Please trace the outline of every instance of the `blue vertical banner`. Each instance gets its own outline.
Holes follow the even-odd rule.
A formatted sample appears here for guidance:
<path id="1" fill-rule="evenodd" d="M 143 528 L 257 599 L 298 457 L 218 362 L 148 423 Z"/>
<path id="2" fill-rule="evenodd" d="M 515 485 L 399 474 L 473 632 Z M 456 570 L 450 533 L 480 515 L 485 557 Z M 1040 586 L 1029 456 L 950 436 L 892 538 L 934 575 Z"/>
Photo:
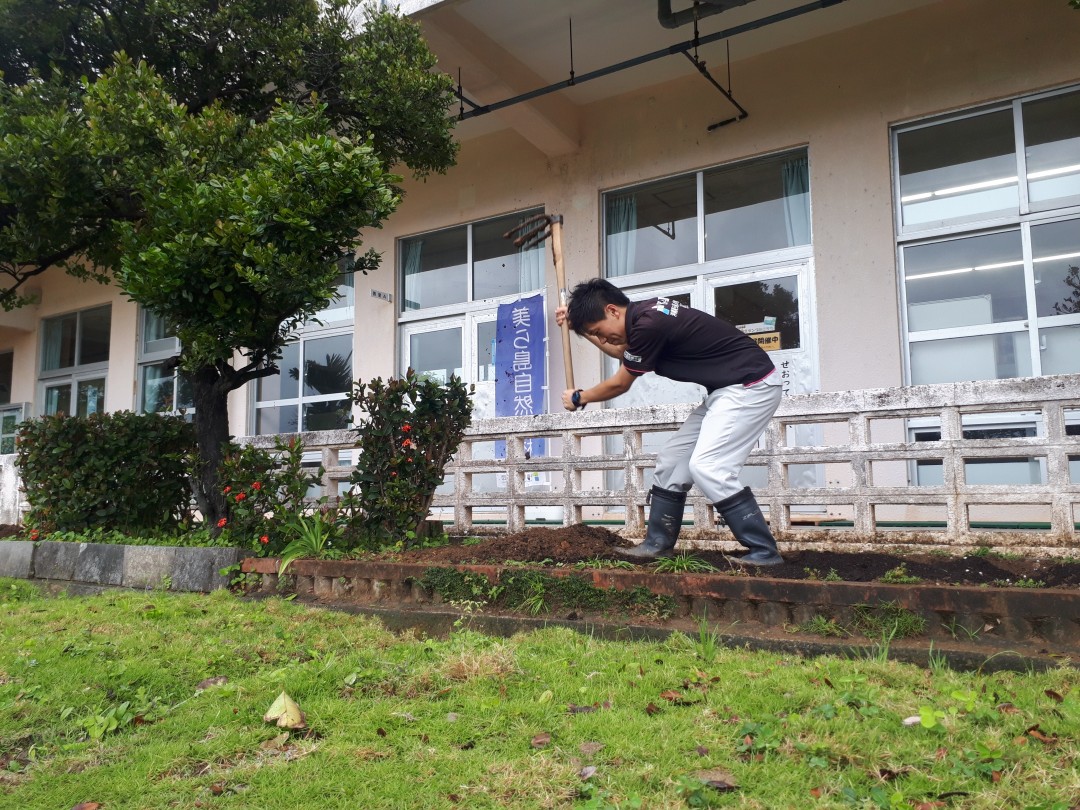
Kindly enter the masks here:
<path id="1" fill-rule="evenodd" d="M 546 321 L 543 296 L 538 294 L 512 303 L 499 305 L 497 312 L 495 358 L 495 413 L 496 417 L 531 415 L 545 412 L 546 387 L 545 356 Z M 546 452 L 546 440 L 539 438 L 525 441 L 526 457 L 543 456 Z M 505 442 L 496 442 L 496 457 L 505 458 Z"/>

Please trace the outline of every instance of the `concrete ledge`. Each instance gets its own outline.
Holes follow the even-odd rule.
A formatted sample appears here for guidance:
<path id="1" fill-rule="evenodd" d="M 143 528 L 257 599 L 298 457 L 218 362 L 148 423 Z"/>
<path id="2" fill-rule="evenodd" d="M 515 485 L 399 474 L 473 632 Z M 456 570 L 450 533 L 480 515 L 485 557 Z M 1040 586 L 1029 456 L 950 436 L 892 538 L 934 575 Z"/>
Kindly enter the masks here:
<path id="1" fill-rule="evenodd" d="M 7 577 L 25 579 L 31 578 L 35 542 L 29 541 L 1 541 L 0 546 L 0 577 Z"/>
<path id="2" fill-rule="evenodd" d="M 436 566 L 484 574 L 493 585 L 503 573 L 533 570 L 554 577 L 576 577 L 601 590 L 627 591 L 639 587 L 674 599 L 677 607 L 673 622 L 705 616 L 714 628 L 735 628 L 750 635 L 783 631 L 790 643 L 788 629 L 820 617 L 845 626 L 851 625 L 861 609 L 895 605 L 925 619 L 924 644 L 931 642 L 937 647 L 962 642 L 984 656 L 1022 648 L 1028 654 L 1052 653 L 1080 660 L 1080 592 L 1064 589 L 985 588 L 965 586 L 901 585 L 773 579 L 761 576 L 737 577 L 714 574 L 668 574 L 612 569 L 509 568 L 496 565 Z M 376 562 L 295 560 L 284 579 L 277 576 L 277 559 L 244 559 L 241 570 L 262 575 L 261 592 L 272 593 L 281 588 L 329 605 L 364 605 L 406 610 L 441 600 L 418 584 L 430 566 Z"/>

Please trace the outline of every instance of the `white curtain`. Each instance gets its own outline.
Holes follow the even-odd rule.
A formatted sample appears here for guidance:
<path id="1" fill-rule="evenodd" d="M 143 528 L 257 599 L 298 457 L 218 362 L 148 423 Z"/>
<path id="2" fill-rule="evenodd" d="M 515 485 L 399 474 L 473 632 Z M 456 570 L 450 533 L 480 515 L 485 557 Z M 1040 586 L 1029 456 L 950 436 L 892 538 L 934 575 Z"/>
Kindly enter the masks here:
<path id="1" fill-rule="evenodd" d="M 523 247 L 518 249 L 518 292 L 522 294 L 540 289 L 544 287 L 543 270 L 543 252 L 546 242 L 527 248 Z M 529 217 L 521 217 L 518 221 L 519 226 Z"/>
<path id="2" fill-rule="evenodd" d="M 810 226 L 808 196 L 809 189 L 808 162 L 806 156 L 785 161 L 782 168 L 784 192 L 784 213 L 789 247 L 793 246 L 810 244 Z"/>
<path id="3" fill-rule="evenodd" d="M 634 272 L 636 244 L 637 216 L 636 198 L 632 193 L 608 198 L 607 211 L 607 241 L 606 268 L 608 277 L 624 276 Z"/>
<path id="4" fill-rule="evenodd" d="M 423 239 L 417 238 L 403 242 L 404 301 L 402 310 L 414 310 L 420 308 L 421 261 L 423 244 Z"/>

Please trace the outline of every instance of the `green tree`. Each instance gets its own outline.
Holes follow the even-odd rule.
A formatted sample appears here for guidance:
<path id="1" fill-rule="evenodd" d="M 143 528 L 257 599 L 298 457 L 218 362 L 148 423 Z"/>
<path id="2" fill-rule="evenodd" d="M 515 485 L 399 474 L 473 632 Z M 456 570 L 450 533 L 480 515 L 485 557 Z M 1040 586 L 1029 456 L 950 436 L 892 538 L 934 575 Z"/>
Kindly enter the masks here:
<path id="1" fill-rule="evenodd" d="M 377 227 L 400 203 L 399 177 L 390 171 L 401 164 L 418 176 L 447 168 L 454 160 L 449 79 L 438 72 L 416 24 L 389 13 L 368 13 L 360 30 L 353 29 L 347 0 L 233 0 L 0 0 L 0 274 L 7 279 L 0 301 L 8 309 L 26 302 L 23 284 L 53 267 L 84 278 L 117 283 L 127 296 L 175 325 L 183 347 L 179 362 L 192 387 L 200 461 L 194 491 L 202 513 L 214 522 L 226 511 L 218 473 L 228 435 L 227 393 L 254 379 L 276 373 L 281 350 L 301 323 L 329 303 L 341 268 L 368 271 L 380 257 L 361 250 L 363 228 Z"/>

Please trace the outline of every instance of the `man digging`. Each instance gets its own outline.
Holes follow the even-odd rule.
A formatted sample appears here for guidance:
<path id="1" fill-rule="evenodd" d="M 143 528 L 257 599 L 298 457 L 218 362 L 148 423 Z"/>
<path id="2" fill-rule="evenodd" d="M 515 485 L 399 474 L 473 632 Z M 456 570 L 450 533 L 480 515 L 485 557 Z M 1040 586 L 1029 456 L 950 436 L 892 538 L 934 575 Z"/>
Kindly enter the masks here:
<path id="1" fill-rule="evenodd" d="M 703 385 L 708 394 L 658 454 L 649 499 L 650 509 L 646 538 L 641 544 L 617 553 L 640 562 L 671 555 L 680 531 L 687 492 L 695 484 L 708 497 L 729 529 L 749 553 L 731 560 L 743 565 L 766 566 L 783 563 L 775 541 L 750 488 L 739 485 L 738 474 L 779 405 L 783 387 L 770 357 L 757 343 L 728 322 L 665 297 L 632 303 L 620 289 L 604 279 L 593 279 L 575 286 L 565 307 L 556 309 L 556 323 L 564 323 L 607 355 L 622 361 L 615 375 L 590 388 L 563 391 L 562 400 L 566 410 L 577 410 L 589 403 L 607 401 L 628 391 L 637 378 L 650 371 L 673 380 Z"/>

